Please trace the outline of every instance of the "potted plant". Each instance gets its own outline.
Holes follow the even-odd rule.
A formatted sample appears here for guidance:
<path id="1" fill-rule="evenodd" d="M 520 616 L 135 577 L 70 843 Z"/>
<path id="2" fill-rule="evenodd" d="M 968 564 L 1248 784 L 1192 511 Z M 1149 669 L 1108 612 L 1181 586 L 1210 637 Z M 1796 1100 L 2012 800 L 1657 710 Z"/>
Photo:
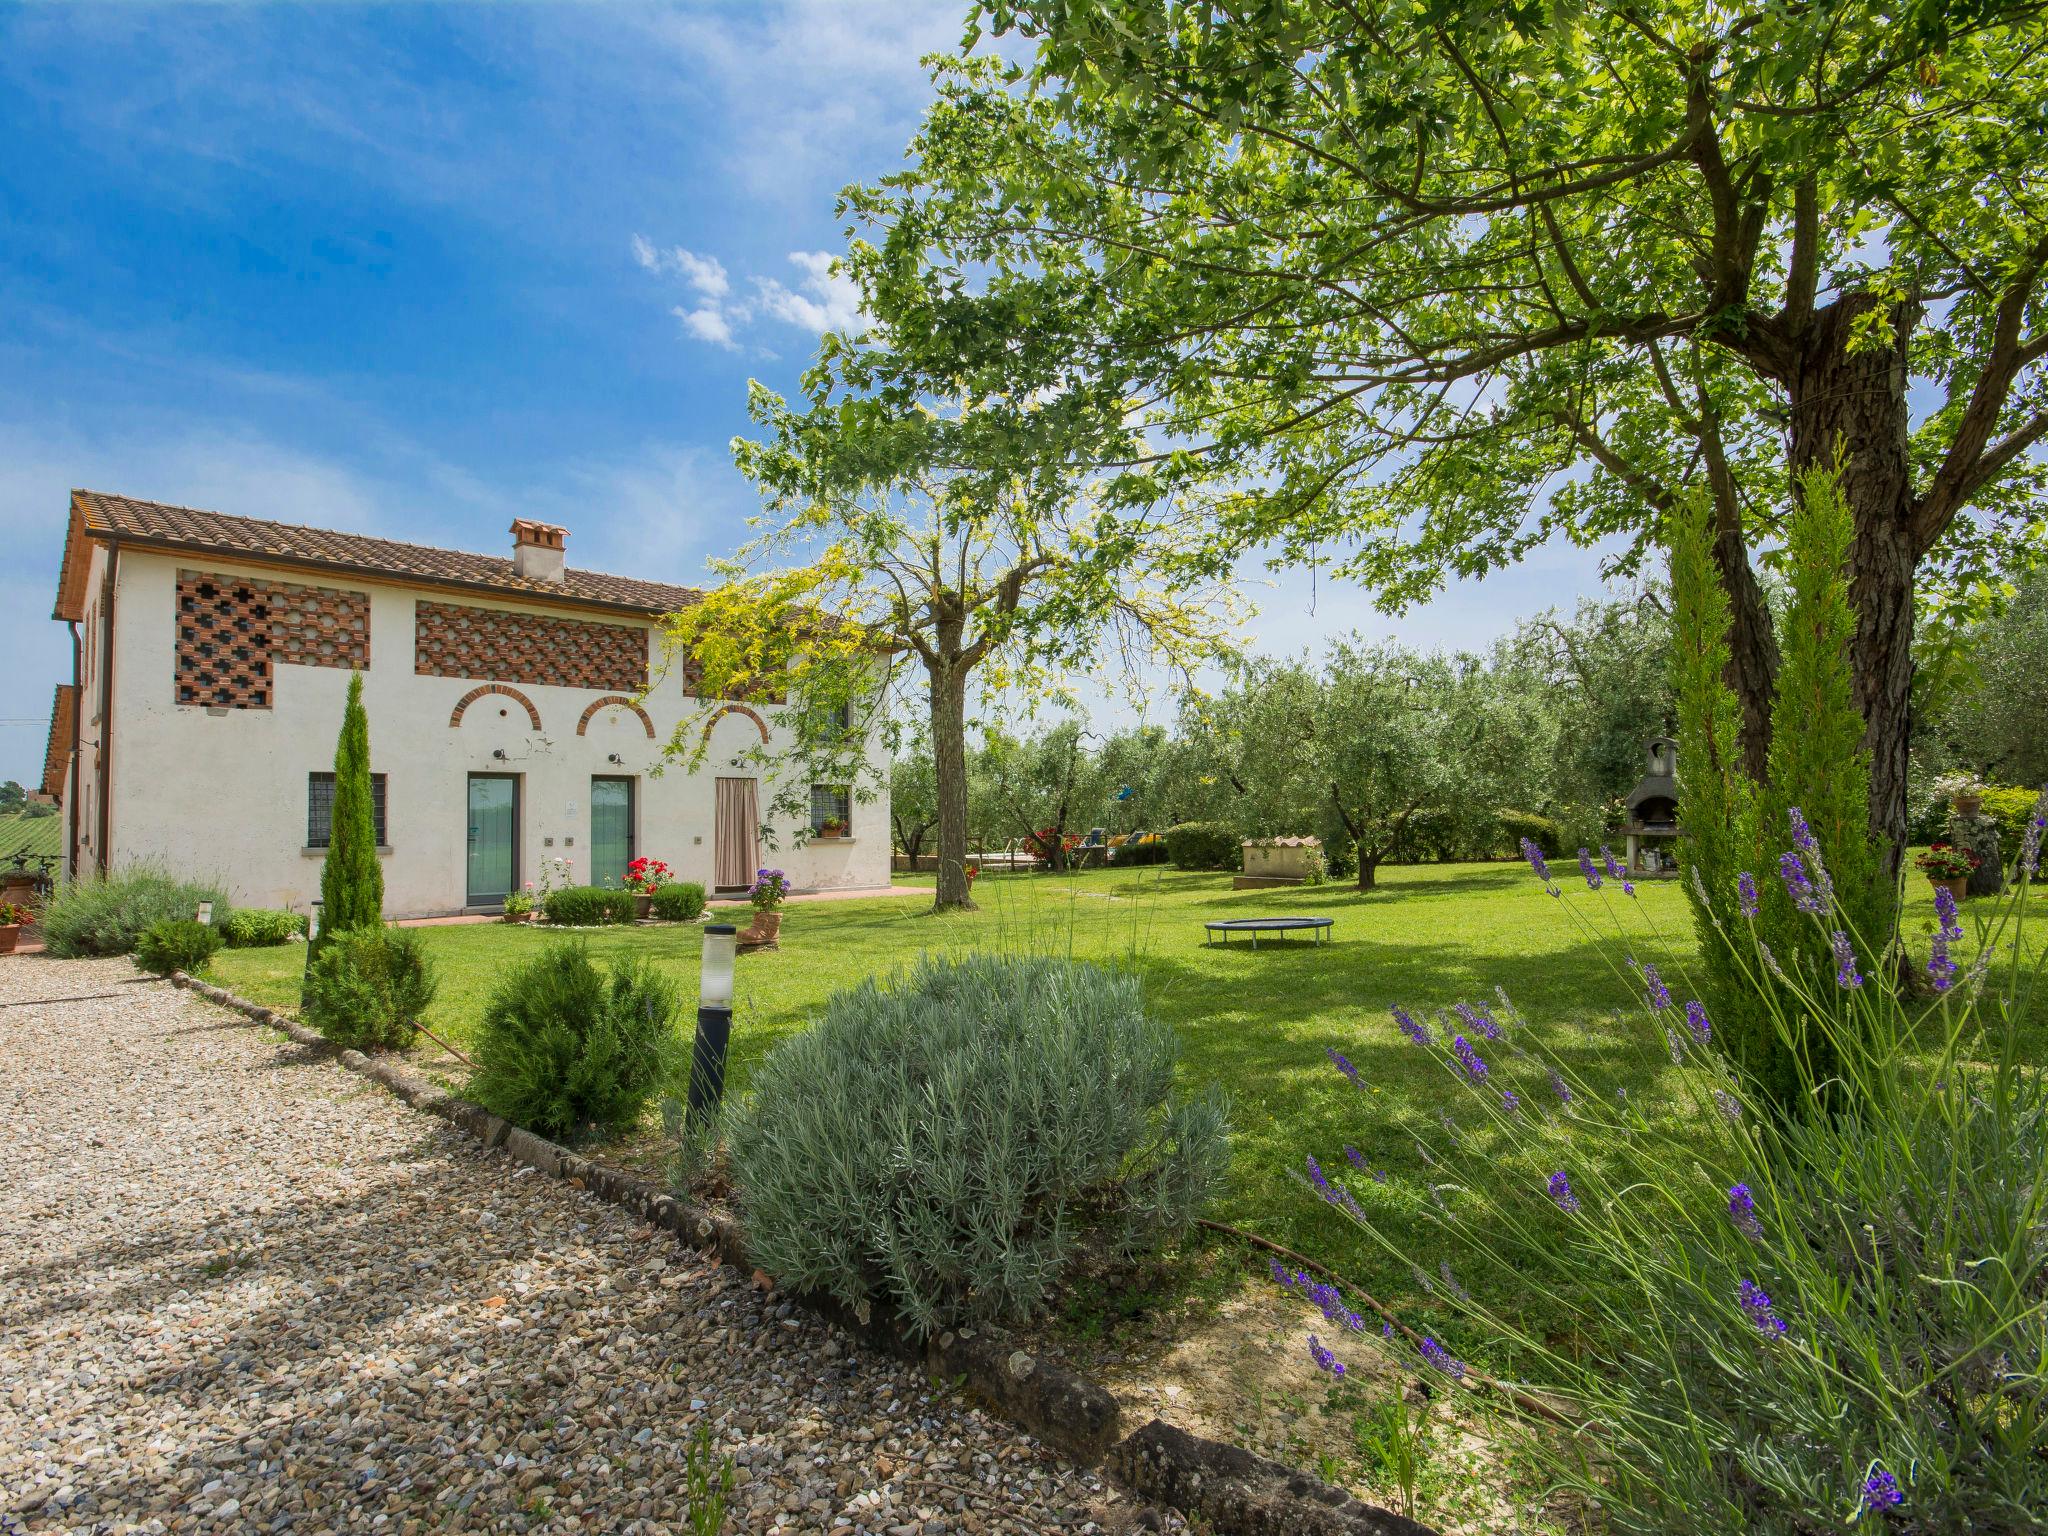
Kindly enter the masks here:
<path id="1" fill-rule="evenodd" d="M 636 893 L 636 916 L 645 921 L 651 916 L 654 892 L 670 881 L 672 874 L 671 867 L 661 860 L 643 856 L 630 861 L 626 870 L 626 885 Z"/>
<path id="2" fill-rule="evenodd" d="M 1915 863 L 1936 886 L 1945 886 L 1958 902 L 1966 896 L 1969 877 L 1981 862 L 1975 854 L 1955 848 L 1945 842 L 1936 842 L 1924 853 L 1916 857 Z"/>
<path id="3" fill-rule="evenodd" d="M 822 839 L 840 839 L 848 836 L 848 827 L 846 822 L 837 818 L 828 818 L 820 823 L 816 836 Z"/>
<path id="4" fill-rule="evenodd" d="M 33 922 L 33 914 L 29 908 L 13 902 L 0 902 L 0 954 L 11 953 L 15 950 L 21 929 Z"/>
<path id="5" fill-rule="evenodd" d="M 778 935 L 782 915 L 779 909 L 789 893 L 789 883 L 784 872 L 778 869 L 758 869 L 755 882 L 749 891 L 749 899 L 755 911 L 755 918 L 747 936 L 748 941 L 757 945 L 774 942 Z"/>
<path id="6" fill-rule="evenodd" d="M 527 882 L 524 890 L 508 893 L 503 904 L 503 921 L 510 923 L 530 923 L 536 904 L 533 882 Z"/>
<path id="7" fill-rule="evenodd" d="M 1957 772 L 1939 776 L 1935 782 L 1938 790 L 1949 797 L 1956 813 L 1963 817 L 1974 817 L 1981 810 L 1985 788 L 1984 782 L 1973 773 Z"/>

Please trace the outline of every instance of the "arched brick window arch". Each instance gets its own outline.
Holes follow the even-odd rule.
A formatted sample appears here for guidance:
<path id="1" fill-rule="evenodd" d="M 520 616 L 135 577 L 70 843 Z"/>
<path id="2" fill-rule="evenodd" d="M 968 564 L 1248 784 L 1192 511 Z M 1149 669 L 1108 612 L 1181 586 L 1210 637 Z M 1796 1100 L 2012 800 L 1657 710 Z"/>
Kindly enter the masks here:
<path id="1" fill-rule="evenodd" d="M 576 732 L 580 736 L 586 735 L 589 725 L 602 709 L 614 706 L 625 708 L 637 715 L 649 739 L 653 739 L 657 735 L 654 723 L 646 711 L 630 697 L 619 694 L 610 694 L 595 700 L 587 707 L 579 721 Z"/>
<path id="2" fill-rule="evenodd" d="M 709 735 L 718 722 L 726 716 L 735 714 L 743 716 L 752 722 L 759 731 L 763 744 L 767 744 L 771 738 L 770 728 L 761 715 L 745 704 L 730 703 L 723 706 L 708 718 L 703 728 L 702 739 L 708 740 Z"/>
<path id="3" fill-rule="evenodd" d="M 451 728 L 458 727 L 470 705 L 487 696 L 496 695 L 513 699 L 523 706 L 535 731 L 542 730 L 541 717 L 535 705 L 524 693 L 508 685 L 492 683 L 473 688 L 458 701 L 451 714 L 449 723 Z"/>

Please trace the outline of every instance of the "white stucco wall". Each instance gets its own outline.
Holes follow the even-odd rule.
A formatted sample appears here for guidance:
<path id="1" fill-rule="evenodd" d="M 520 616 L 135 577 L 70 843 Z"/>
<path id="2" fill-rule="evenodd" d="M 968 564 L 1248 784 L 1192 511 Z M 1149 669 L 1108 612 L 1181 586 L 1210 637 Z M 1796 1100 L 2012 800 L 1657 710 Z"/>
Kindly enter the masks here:
<path id="1" fill-rule="evenodd" d="M 240 904 L 304 909 L 318 893 L 321 856 L 305 849 L 308 773 L 330 770 L 350 673 L 340 668 L 275 664 L 272 708 L 219 711 L 173 702 L 177 569 L 183 568 L 367 591 L 371 596 L 371 663 L 364 682 L 373 771 L 387 775 L 387 853 L 382 855 L 388 916 L 420 916 L 462 911 L 466 899 L 467 775 L 506 772 L 519 778 L 518 882 L 535 879 L 542 859 L 559 854 L 574 858 L 577 884 L 587 880 L 592 775 L 631 776 L 635 784 L 636 852 L 667 860 L 678 878 L 713 885 L 715 777 L 754 775 L 730 761 L 760 734 L 752 721 L 736 713 L 717 720 L 702 772 L 654 771 L 676 723 L 700 712 L 675 675 L 664 678 L 642 702 L 656 726 L 653 740 L 631 710 L 608 706 L 577 736 L 578 720 L 601 691 L 526 684 L 516 678 L 425 678 L 414 673 L 414 602 L 423 599 L 630 625 L 627 617 L 252 566 L 208 556 L 124 552 L 118 563 L 111 839 L 116 866 L 152 859 L 180 872 L 218 874 Z M 762 844 L 762 860 L 785 869 L 797 889 L 887 886 L 889 849 L 887 800 L 880 798 L 853 807 L 853 838 L 794 847 L 796 824 L 776 823 L 776 847 Z M 503 682 L 530 698 L 542 717 L 538 733 L 516 699 L 488 694 L 469 705 L 458 728 L 448 724 L 454 705 L 481 682 Z M 779 737 L 775 707 L 756 707 Z M 774 788 L 764 781 L 757 792 L 765 813 Z"/>

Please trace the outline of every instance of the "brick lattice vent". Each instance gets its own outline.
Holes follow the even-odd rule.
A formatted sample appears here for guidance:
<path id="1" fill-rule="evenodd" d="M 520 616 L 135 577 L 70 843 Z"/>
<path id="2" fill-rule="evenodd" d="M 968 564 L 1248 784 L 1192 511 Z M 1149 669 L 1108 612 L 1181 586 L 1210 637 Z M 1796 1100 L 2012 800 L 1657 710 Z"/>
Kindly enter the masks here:
<path id="1" fill-rule="evenodd" d="M 268 710 L 274 704 L 274 662 L 366 670 L 370 663 L 370 601 L 367 593 L 180 569 L 177 579 L 177 632 L 174 669 L 174 700 L 179 705 Z"/>
<path id="2" fill-rule="evenodd" d="M 641 628 L 419 600 L 415 606 L 415 670 L 418 675 L 457 678 L 498 678 L 522 684 L 636 693 L 646 684 L 648 661 L 647 631 Z"/>

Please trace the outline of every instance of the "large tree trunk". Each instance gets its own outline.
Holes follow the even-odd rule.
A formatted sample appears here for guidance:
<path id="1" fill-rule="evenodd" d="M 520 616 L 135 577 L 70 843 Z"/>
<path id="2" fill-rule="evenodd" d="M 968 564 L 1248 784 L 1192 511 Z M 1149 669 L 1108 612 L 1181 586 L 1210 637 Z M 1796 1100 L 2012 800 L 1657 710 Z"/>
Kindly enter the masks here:
<path id="1" fill-rule="evenodd" d="M 1771 714 L 1779 656 L 1772 618 L 1750 560 L 1739 521 L 1717 525 L 1713 554 L 1720 581 L 1730 603 L 1729 662 L 1724 680 L 1741 704 L 1741 743 L 1746 770 L 1758 782 L 1766 776 L 1771 732 Z"/>
<path id="2" fill-rule="evenodd" d="M 936 909 L 973 909 L 966 863 L 968 832 L 968 793 L 965 736 L 966 669 L 956 661 L 941 668 L 928 668 L 930 695 L 930 723 L 935 762 L 938 806 Z"/>
<path id="3" fill-rule="evenodd" d="M 1361 849 L 1358 856 L 1358 867 L 1356 887 L 1359 891 L 1369 891 L 1376 888 L 1376 873 L 1380 858 L 1379 854 L 1368 855 Z"/>
<path id="4" fill-rule="evenodd" d="M 1880 301 L 1866 293 L 1848 294 L 1815 314 L 1789 384 L 1791 400 L 1790 466 L 1795 476 L 1816 464 L 1832 468 L 1840 454 L 1841 489 L 1853 517 L 1849 580 L 1856 621 L 1851 660 L 1856 703 L 1865 721 L 1871 764 L 1870 831 L 1887 850 L 1887 871 L 1895 876 L 1905 844 L 1908 813 L 1907 779 L 1914 622 L 1913 581 L 1918 555 L 1911 530 L 1913 495 L 1909 451 L 1906 346 L 1917 312 L 1903 305 L 1893 317 L 1889 344 L 1847 350 L 1853 321 Z"/>

